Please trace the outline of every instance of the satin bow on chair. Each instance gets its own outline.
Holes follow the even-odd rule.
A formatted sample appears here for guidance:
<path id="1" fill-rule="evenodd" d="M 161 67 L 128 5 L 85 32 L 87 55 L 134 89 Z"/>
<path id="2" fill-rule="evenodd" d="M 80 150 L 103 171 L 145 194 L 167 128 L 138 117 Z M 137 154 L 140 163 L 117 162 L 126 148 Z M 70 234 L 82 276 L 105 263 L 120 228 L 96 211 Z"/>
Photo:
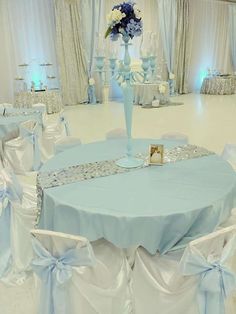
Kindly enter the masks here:
<path id="1" fill-rule="evenodd" d="M 29 136 L 30 139 L 32 144 L 33 144 L 34 152 L 34 157 L 33 170 L 36 171 L 38 170 L 41 164 L 40 150 L 39 147 L 38 139 L 38 135 L 34 133 L 31 133 Z"/>
<path id="2" fill-rule="evenodd" d="M 36 124 L 33 130 L 23 127 L 22 126 L 20 130 L 21 136 L 29 140 L 33 145 L 34 157 L 33 166 L 33 170 L 36 171 L 38 170 L 41 164 L 41 158 L 39 145 L 38 138 L 38 124 Z"/>
<path id="3" fill-rule="evenodd" d="M 57 258 L 51 255 L 36 238 L 32 239 L 33 248 L 37 258 L 32 261 L 32 267 L 35 272 L 42 280 L 42 288 L 39 314 L 67 314 L 71 313 L 66 302 L 66 288 L 64 284 L 69 281 L 72 276 L 73 266 L 79 267 L 80 266 L 93 266 L 95 263 L 95 258 L 89 242 L 86 247 L 72 249 L 68 249 L 64 254 Z"/>
<path id="4" fill-rule="evenodd" d="M 230 252 L 232 252 L 233 246 L 235 243 L 235 237 L 233 240 L 228 243 L 227 248 L 222 256 L 219 261 L 213 262 L 209 262 L 194 248 L 192 248 L 192 254 L 187 256 L 186 261 L 181 262 L 182 274 L 187 276 L 196 275 L 200 275 L 200 280 L 198 289 L 199 311 L 200 314 L 225 314 L 225 300 L 236 288 L 236 275 L 229 269 L 223 265 L 225 261 L 230 257 Z"/>
<path id="5" fill-rule="evenodd" d="M 65 118 L 64 116 L 60 116 L 60 121 L 64 126 L 65 128 L 66 136 L 69 136 L 70 134 L 70 132 L 68 122 Z"/>

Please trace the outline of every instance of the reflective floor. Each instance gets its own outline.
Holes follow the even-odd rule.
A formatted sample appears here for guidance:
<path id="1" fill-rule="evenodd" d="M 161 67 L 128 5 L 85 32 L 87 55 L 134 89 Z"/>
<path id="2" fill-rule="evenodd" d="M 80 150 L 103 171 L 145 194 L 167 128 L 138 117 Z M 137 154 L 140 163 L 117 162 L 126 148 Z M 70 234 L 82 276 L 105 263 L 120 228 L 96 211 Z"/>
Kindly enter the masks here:
<path id="1" fill-rule="evenodd" d="M 236 95 L 229 95 L 217 96 L 211 95 L 190 94 L 181 96 L 172 97 L 171 101 L 184 103 L 183 105 L 160 108 L 145 109 L 140 106 L 134 106 L 133 121 L 133 137 L 140 138 L 159 138 L 163 133 L 171 131 L 177 131 L 188 135 L 190 143 L 201 145 L 220 154 L 223 149 L 225 143 L 236 143 Z M 105 133 L 114 128 L 124 128 L 125 126 L 122 103 L 115 102 L 111 102 L 107 104 L 87 105 L 81 105 L 70 107 L 66 107 L 65 111 L 71 128 L 72 135 L 80 137 L 83 143 L 105 139 Z"/>

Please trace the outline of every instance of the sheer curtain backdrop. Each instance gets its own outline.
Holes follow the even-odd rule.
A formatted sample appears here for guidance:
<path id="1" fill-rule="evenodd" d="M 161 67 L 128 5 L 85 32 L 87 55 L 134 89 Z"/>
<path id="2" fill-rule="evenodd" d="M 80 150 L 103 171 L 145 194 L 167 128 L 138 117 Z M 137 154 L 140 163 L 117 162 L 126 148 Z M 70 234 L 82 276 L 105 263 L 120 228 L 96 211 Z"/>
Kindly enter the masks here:
<path id="1" fill-rule="evenodd" d="M 49 71 L 58 78 L 57 69 L 57 62 L 55 48 L 55 32 L 54 9 L 54 5 L 52 0 L 42 0 L 38 1 L 32 0 L 0 0 L 0 40 L 1 44 L 0 59 L 0 102 L 13 102 L 14 96 L 14 78 L 21 75 L 19 64 L 25 63 L 29 64 L 27 77 L 28 85 L 33 80 L 37 85 L 41 79 L 45 81 L 45 74 L 42 68 L 38 64 L 48 62 L 53 63 L 53 68 Z M 58 87 L 58 82 L 54 82 L 54 87 Z"/>
<path id="2" fill-rule="evenodd" d="M 228 73 L 232 72 L 232 62 L 230 50 L 229 22 L 228 11 L 228 2 L 207 0 L 190 0 L 190 57 L 189 85 L 192 91 L 200 89 L 203 79 L 207 74 L 207 68 L 216 69 L 224 73 Z"/>
<path id="3" fill-rule="evenodd" d="M 167 64 L 168 72 L 170 73 L 174 73 L 174 67 L 175 47 L 176 31 L 177 15 L 177 11 L 176 0 L 157 0 L 158 4 L 158 8 L 160 25 L 160 29 L 162 41 L 164 49 L 164 52 Z"/>
<path id="4" fill-rule="evenodd" d="M 123 0 L 0 0 L 0 40 L 1 44 L 0 57 L 0 102 L 13 102 L 14 96 L 14 78 L 22 74 L 18 65 L 22 63 L 29 63 L 27 78 L 28 87 L 31 81 L 38 82 L 45 79 L 40 63 L 50 62 L 54 64 L 50 72 L 58 77 L 53 86 L 58 88 L 60 80 L 65 104 L 76 104 L 88 101 L 87 90 L 89 73 L 95 70 L 94 56 L 98 53 L 98 46 L 102 47 L 106 57 L 116 54 L 119 59 L 123 59 L 123 50 L 120 46 L 121 42 L 112 42 L 108 39 L 104 40 L 104 34 L 107 27 L 106 17 L 113 6 Z M 234 69 L 231 61 L 236 59 L 236 39 L 235 34 L 236 6 L 223 1 L 207 0 L 189 0 L 189 39 L 185 17 L 176 18 L 177 8 L 176 3 L 182 4 L 186 1 L 170 0 L 135 0 L 143 13 L 144 37 L 134 38 L 130 51 L 133 62 L 141 66 L 140 55 L 141 50 L 147 51 L 153 48 L 157 56 L 158 70 L 163 79 L 167 79 L 166 64 L 169 72 L 174 72 L 174 64 L 177 64 L 176 77 L 178 84 L 183 85 L 179 92 L 186 92 L 186 78 L 188 74 L 189 91 L 199 90 L 203 79 L 207 73 L 207 68 L 216 69 L 227 74 L 236 70 L 236 61 L 234 61 Z M 189 62 L 187 56 L 187 40 L 189 40 Z M 178 48 L 179 56 L 174 57 L 176 44 Z M 155 34 L 154 40 L 150 40 L 151 35 Z M 177 26 L 177 38 L 175 32 Z"/>

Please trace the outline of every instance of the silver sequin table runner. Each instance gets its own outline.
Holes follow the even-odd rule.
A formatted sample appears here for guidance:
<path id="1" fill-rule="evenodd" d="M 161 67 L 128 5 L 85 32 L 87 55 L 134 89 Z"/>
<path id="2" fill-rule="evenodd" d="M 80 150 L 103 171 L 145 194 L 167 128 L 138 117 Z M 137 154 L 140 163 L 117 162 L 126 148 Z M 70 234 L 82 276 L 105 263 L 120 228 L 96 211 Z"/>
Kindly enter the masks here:
<path id="1" fill-rule="evenodd" d="M 208 77 L 204 79 L 202 84 L 201 91 L 202 94 L 221 95 L 230 95 L 235 93 L 236 91 L 236 82 L 235 77 L 221 77 L 217 76 L 215 77 Z"/>
<path id="2" fill-rule="evenodd" d="M 147 161 L 148 157 L 141 153 L 138 157 L 144 159 L 144 164 L 137 168 L 122 168 L 116 165 L 116 162 L 119 158 L 112 160 L 101 161 L 90 163 L 84 164 L 80 164 L 57 170 L 48 172 L 39 172 L 37 178 L 37 185 L 38 207 L 37 217 L 36 226 L 39 220 L 41 211 L 43 194 L 44 189 L 60 186 L 67 184 L 71 184 L 79 181 L 90 180 L 96 178 L 108 176 L 125 173 L 148 167 L 149 165 Z M 179 146 L 172 149 L 166 149 L 164 153 L 164 163 L 169 163 L 202 157 L 214 154 L 214 153 L 207 150 L 207 149 L 192 145 L 185 145 L 183 146 Z"/>

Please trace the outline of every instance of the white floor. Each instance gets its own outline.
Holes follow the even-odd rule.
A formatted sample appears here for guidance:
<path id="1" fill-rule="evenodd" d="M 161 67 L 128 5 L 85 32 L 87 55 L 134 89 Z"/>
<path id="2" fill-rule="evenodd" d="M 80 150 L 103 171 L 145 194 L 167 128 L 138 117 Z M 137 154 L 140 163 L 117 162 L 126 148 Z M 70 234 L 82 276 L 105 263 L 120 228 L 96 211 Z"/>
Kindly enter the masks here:
<path id="1" fill-rule="evenodd" d="M 191 143 L 203 146 L 218 153 L 222 152 L 225 143 L 236 143 L 236 95 L 229 95 L 217 96 L 194 94 L 172 97 L 170 101 L 181 102 L 185 104 L 181 106 L 173 106 L 161 108 L 145 109 L 140 106 L 134 106 L 133 119 L 133 138 L 158 138 L 164 133 L 170 131 L 176 131 L 187 134 Z M 72 135 L 80 137 L 83 143 L 105 139 L 105 133 L 111 129 L 116 128 L 125 128 L 123 109 L 123 104 L 115 102 L 111 102 L 107 104 L 89 105 L 81 105 L 65 108 L 66 116 L 70 124 Z"/>
<path id="2" fill-rule="evenodd" d="M 140 138 L 158 138 L 164 133 L 170 131 L 176 131 L 187 134 L 191 143 L 203 146 L 218 153 L 222 152 L 225 143 L 236 143 L 236 95 L 228 96 L 213 96 L 193 94 L 175 97 L 171 98 L 172 101 L 183 102 L 182 106 L 149 109 L 145 109 L 138 106 L 134 106 L 133 123 L 133 137 Z M 83 143 L 91 142 L 105 139 L 105 133 L 111 129 L 116 128 L 124 128 L 124 122 L 123 107 L 121 103 L 112 102 L 102 105 L 81 105 L 65 108 L 65 114 L 67 118 L 71 129 L 72 135 L 80 137 Z M 26 282 L 25 288 L 15 287 L 7 288 L 0 284 L 0 314 L 23 314 L 28 313 L 33 314 L 35 305 L 34 298 L 32 292 L 32 282 Z M 58 115 L 50 115 L 49 119 L 56 119 Z"/>

